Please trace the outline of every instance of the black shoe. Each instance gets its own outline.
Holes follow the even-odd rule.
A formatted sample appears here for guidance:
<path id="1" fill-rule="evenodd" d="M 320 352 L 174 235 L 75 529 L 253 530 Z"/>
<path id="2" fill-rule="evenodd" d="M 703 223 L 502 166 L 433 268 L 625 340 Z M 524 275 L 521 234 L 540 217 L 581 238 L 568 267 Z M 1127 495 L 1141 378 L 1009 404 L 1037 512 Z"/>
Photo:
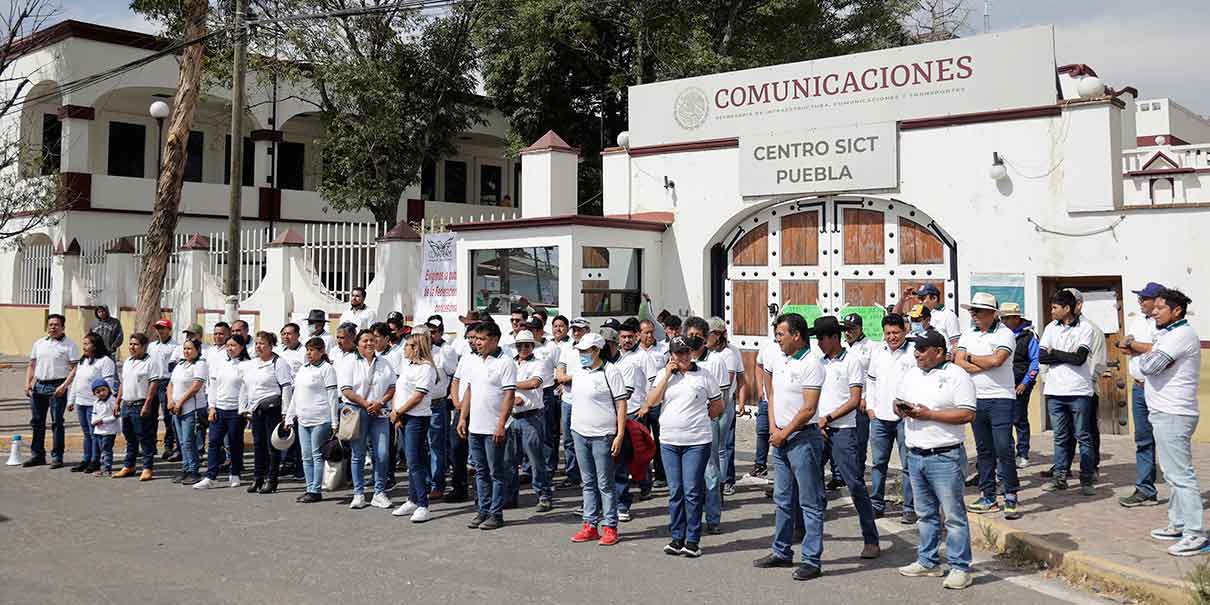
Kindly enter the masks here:
<path id="1" fill-rule="evenodd" d="M 182 473 L 172 478 L 171 483 L 175 484 L 179 484 L 183 482 L 186 478 L 186 474 Z"/>
<path id="2" fill-rule="evenodd" d="M 528 485 L 532 483 L 532 476 L 527 474 L 520 474 L 519 477 L 519 483 L 522 485 Z"/>
<path id="3" fill-rule="evenodd" d="M 161 455 L 161 461 L 168 461 L 172 454 L 172 449 L 166 447 L 164 452 Z"/>
<path id="4" fill-rule="evenodd" d="M 580 482 L 569 479 L 565 479 L 555 486 L 558 489 L 571 489 L 580 487 Z"/>
<path id="5" fill-rule="evenodd" d="M 498 519 L 494 517 L 489 517 L 480 524 L 478 528 L 481 530 L 493 530 L 504 526 L 504 522 L 503 519 Z"/>
<path id="6" fill-rule="evenodd" d="M 672 540 L 670 543 L 664 546 L 663 550 L 665 554 L 676 556 L 681 554 L 681 550 L 684 546 L 684 542 L 680 540 Z"/>
<path id="7" fill-rule="evenodd" d="M 681 550 L 680 553 L 686 557 L 695 558 L 700 557 L 702 553 L 698 543 L 692 542 L 687 542 Z"/>
<path id="8" fill-rule="evenodd" d="M 488 515 L 481 514 L 477 514 L 471 521 L 467 523 L 466 527 L 469 529 L 477 529 L 481 527 L 481 525 L 489 519 Z"/>
<path id="9" fill-rule="evenodd" d="M 259 494 L 267 494 L 276 493 L 278 486 L 278 481 L 275 479 L 269 479 L 265 485 L 259 489 Z"/>
<path id="10" fill-rule="evenodd" d="M 444 502 L 453 503 L 460 503 L 468 501 L 468 495 L 466 491 L 453 491 L 443 499 Z"/>
<path id="11" fill-rule="evenodd" d="M 306 492 L 298 501 L 301 503 L 314 503 L 322 501 L 322 497 L 319 493 Z"/>
<path id="12" fill-rule="evenodd" d="M 1039 472 L 1039 476 L 1043 478 L 1049 478 L 1053 477 L 1054 473 L 1054 469 L 1053 466 L 1043 470 Z"/>
<path id="13" fill-rule="evenodd" d="M 264 484 L 264 481 L 261 479 L 256 479 L 246 490 L 247 493 L 258 493 L 260 489 Z"/>
<path id="14" fill-rule="evenodd" d="M 82 461 L 78 464 L 70 468 L 70 472 L 76 473 L 85 471 L 88 467 L 90 463 Z"/>
<path id="15" fill-rule="evenodd" d="M 768 473 L 766 465 L 754 465 L 752 472 L 750 473 L 752 477 L 766 478 Z"/>
<path id="16" fill-rule="evenodd" d="M 874 517 L 875 519 L 879 519 L 884 518 L 886 514 L 884 510 L 875 510 L 874 513 Z"/>
<path id="17" fill-rule="evenodd" d="M 918 521 L 918 515 L 913 511 L 905 511 L 902 515 L 900 519 L 900 523 L 906 525 L 915 525 Z"/>
<path id="18" fill-rule="evenodd" d="M 1142 506 L 1153 506 L 1159 504 L 1156 496 L 1149 497 L 1144 495 L 1136 489 L 1130 496 L 1119 498 L 1119 502 L 1120 506 L 1130 508 Z"/>
<path id="19" fill-rule="evenodd" d="M 819 577 L 823 574 L 820 568 L 809 564 L 803 563 L 798 566 L 793 573 L 792 576 L 794 580 L 803 581 L 814 579 Z"/>
<path id="20" fill-rule="evenodd" d="M 825 488 L 826 490 L 831 491 L 836 490 L 845 485 L 843 481 L 839 478 L 834 477 L 826 483 Z"/>
<path id="21" fill-rule="evenodd" d="M 174 451 L 167 459 L 168 462 L 179 462 L 183 459 L 179 451 Z"/>
<path id="22" fill-rule="evenodd" d="M 718 535 L 722 533 L 720 525 L 716 524 L 707 524 L 706 529 L 707 533 L 711 535 Z"/>
<path id="23" fill-rule="evenodd" d="M 667 483 L 665 479 L 661 479 L 657 478 L 653 483 L 653 488 L 663 488 L 667 487 Z"/>
<path id="24" fill-rule="evenodd" d="M 200 481 L 201 481 L 202 477 L 199 473 L 188 473 L 182 480 L 182 484 L 191 485 Z"/>
<path id="25" fill-rule="evenodd" d="M 756 560 L 752 563 L 753 567 L 762 569 L 773 568 L 787 568 L 792 567 L 795 565 L 793 561 L 789 559 L 783 559 L 771 554 Z"/>
<path id="26" fill-rule="evenodd" d="M 49 466 L 50 469 L 58 469 L 63 467 L 64 465 L 62 461 L 60 460 L 53 460 Z"/>
<path id="27" fill-rule="evenodd" d="M 537 502 L 536 509 L 539 512 L 546 512 L 552 510 L 553 504 L 550 498 L 540 497 Z"/>
<path id="28" fill-rule="evenodd" d="M 100 469 L 100 462 L 93 462 L 82 472 L 87 473 L 94 473 Z"/>
<path id="29" fill-rule="evenodd" d="M 652 494 L 652 488 L 649 484 L 648 486 L 642 486 L 639 496 L 639 501 L 645 501 L 649 500 L 653 497 Z"/>

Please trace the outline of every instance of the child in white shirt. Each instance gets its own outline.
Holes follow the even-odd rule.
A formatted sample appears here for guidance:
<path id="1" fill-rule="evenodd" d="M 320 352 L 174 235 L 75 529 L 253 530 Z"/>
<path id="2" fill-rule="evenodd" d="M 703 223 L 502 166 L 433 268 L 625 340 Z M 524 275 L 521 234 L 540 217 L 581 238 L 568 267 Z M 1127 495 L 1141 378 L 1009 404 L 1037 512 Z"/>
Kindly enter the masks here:
<path id="1" fill-rule="evenodd" d="M 96 402 L 93 407 L 92 420 L 95 450 L 100 453 L 100 468 L 93 474 L 99 477 L 112 475 L 113 451 L 116 435 L 121 429 L 120 420 L 117 416 L 111 388 L 103 378 L 98 377 L 91 386 Z"/>

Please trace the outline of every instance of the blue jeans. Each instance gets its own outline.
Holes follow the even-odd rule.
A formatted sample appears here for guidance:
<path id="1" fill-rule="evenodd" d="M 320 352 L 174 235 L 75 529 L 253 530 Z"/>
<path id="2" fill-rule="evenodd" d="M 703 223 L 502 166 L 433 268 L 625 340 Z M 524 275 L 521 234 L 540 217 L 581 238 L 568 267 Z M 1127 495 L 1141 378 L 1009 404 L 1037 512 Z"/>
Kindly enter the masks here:
<path id="1" fill-rule="evenodd" d="M 1014 424 L 1016 435 L 1016 455 L 1028 460 L 1030 448 L 1030 437 L 1029 404 L 1034 386 L 1031 382 L 1022 394 L 1016 396 L 1014 408 L 1015 412 Z"/>
<path id="2" fill-rule="evenodd" d="M 977 399 L 976 414 L 972 427 L 977 453 L 978 484 L 983 497 L 994 500 L 997 494 L 996 487 L 997 477 L 1001 478 L 1006 499 L 1015 499 L 1020 486 L 1014 458 L 1015 450 L 1013 439 L 1013 423 L 1015 419 L 1015 399 L 1001 398 L 1003 399 Z"/>
<path id="3" fill-rule="evenodd" d="M 182 473 L 198 473 L 199 457 L 196 441 L 196 417 L 200 410 L 195 410 L 184 414 L 171 415 L 171 419 L 174 425 L 175 432 L 178 437 L 178 442 L 182 460 L 181 467 Z"/>
<path id="4" fill-rule="evenodd" d="M 447 472 L 449 467 L 449 436 L 451 424 L 449 399 L 437 399 L 432 402 L 431 415 L 428 431 L 429 472 L 427 489 L 431 491 L 444 492 Z M 408 465 L 412 465 L 409 458 Z"/>
<path id="5" fill-rule="evenodd" d="M 755 465 L 761 467 L 767 467 L 769 447 L 770 426 L 768 415 L 768 405 L 767 400 L 763 399 L 758 402 L 757 411 L 755 415 L 756 427 L 756 442 L 754 460 Z"/>
<path id="6" fill-rule="evenodd" d="M 578 463 L 576 446 L 570 426 L 571 420 L 572 408 L 571 404 L 561 401 L 562 428 L 564 456 L 565 460 L 564 469 L 564 473 L 567 480 L 576 483 L 581 482 L 581 475 Z"/>
<path id="7" fill-rule="evenodd" d="M 870 426 L 870 420 L 867 413 L 859 410 L 856 413 L 857 459 L 857 463 L 864 476 L 869 446 Z"/>
<path id="8" fill-rule="evenodd" d="M 840 475 L 848 490 L 858 515 L 864 543 L 877 545 L 879 536 L 875 523 L 874 511 L 864 478 L 864 466 L 859 465 L 858 451 L 861 446 L 857 427 L 827 429 L 828 441 Z M 826 508 L 826 498 L 824 502 Z"/>
<path id="9" fill-rule="evenodd" d="M 364 467 L 367 450 L 367 441 L 372 449 L 371 454 L 374 493 L 385 493 L 387 480 L 391 470 L 389 466 L 390 450 L 390 433 L 393 429 L 389 419 L 380 417 L 370 417 L 365 408 L 355 407 L 362 416 L 361 421 L 365 434 L 350 443 L 352 452 L 350 463 L 354 495 L 364 495 L 365 489 Z"/>
<path id="10" fill-rule="evenodd" d="M 553 481 L 558 465 L 558 451 L 560 443 L 562 406 L 560 400 L 554 391 L 554 387 L 549 387 L 543 390 L 543 460 L 547 477 Z"/>
<path id="11" fill-rule="evenodd" d="M 113 452 L 116 436 L 111 433 L 106 435 L 94 435 L 94 442 L 93 447 L 98 459 L 101 470 L 108 472 L 112 470 Z"/>
<path id="12" fill-rule="evenodd" d="M 797 518 L 801 518 L 805 533 L 801 546 L 802 562 L 818 568 L 821 564 L 823 524 L 825 505 L 825 494 L 821 473 L 823 465 L 823 437 L 817 426 L 812 424 L 792 434 L 781 447 L 771 447 L 774 471 L 774 482 L 775 528 L 772 546 L 772 555 L 784 560 L 793 560 L 792 541 Z"/>
<path id="13" fill-rule="evenodd" d="M 246 422 L 242 415 L 236 410 L 217 409 L 215 421 L 209 423 L 207 471 L 206 477 L 215 481 L 224 456 L 224 442 L 229 445 L 231 457 L 229 475 L 239 476 L 243 469 L 243 457 L 244 433 L 246 426 Z"/>
<path id="14" fill-rule="evenodd" d="M 1151 410 L 1150 420 L 1155 438 L 1158 462 L 1170 491 L 1168 507 L 1169 525 L 1183 530 L 1185 536 L 1204 536 L 1203 519 L 1203 507 L 1200 488 L 1192 458 L 1191 439 L 1199 420 L 1199 416 L 1175 415 Z"/>
<path id="15" fill-rule="evenodd" d="M 920 538 L 917 562 L 924 567 L 933 568 L 939 564 L 939 551 L 941 536 L 941 517 L 943 513 L 946 538 L 947 559 L 951 568 L 969 573 L 972 555 L 968 519 L 963 499 L 966 458 L 964 445 L 947 452 L 925 456 L 909 451 L 909 463 L 915 501 L 915 509 L 918 514 Z"/>
<path id="16" fill-rule="evenodd" d="M 431 460 L 428 448 L 428 441 L 430 434 L 431 415 L 427 416 L 411 416 L 405 414 L 402 418 L 403 447 L 407 464 L 409 495 L 407 499 L 418 506 L 425 507 L 429 505 L 428 493 L 430 464 Z"/>
<path id="17" fill-rule="evenodd" d="M 306 491 L 310 493 L 320 494 L 322 489 L 322 483 L 324 463 L 321 447 L 329 438 L 331 431 L 331 424 L 326 422 L 315 426 L 299 425 L 297 441 L 300 445 L 301 461 L 305 479 Z"/>
<path id="18" fill-rule="evenodd" d="M 904 423 L 900 421 L 889 421 L 876 418 L 870 421 L 870 446 L 872 462 L 871 475 L 871 503 L 875 511 L 882 512 L 886 511 L 885 492 L 889 463 L 893 446 L 897 445 L 901 469 L 901 490 L 904 512 L 914 512 L 913 495 L 904 432 Z"/>
<path id="19" fill-rule="evenodd" d="M 1090 426 L 1091 422 L 1095 422 L 1092 409 L 1092 398 L 1088 396 L 1046 396 L 1051 425 L 1054 431 L 1054 479 L 1059 480 L 1067 480 L 1075 453 L 1076 441 L 1079 445 L 1080 480 L 1081 484 L 1091 484 L 1096 462 L 1096 458 Z"/>
<path id="20" fill-rule="evenodd" d="M 1156 444 L 1145 398 L 1144 387 L 1136 382 L 1132 388 L 1131 398 L 1132 402 L 1132 415 L 1134 426 L 1134 438 L 1136 446 L 1136 475 L 1135 490 L 1145 496 L 1152 498 L 1157 497 L 1157 491 L 1155 486 L 1156 476 Z"/>
<path id="21" fill-rule="evenodd" d="M 723 480 L 720 449 L 723 437 L 721 425 L 717 418 L 710 421 L 712 437 L 710 457 L 707 463 L 705 475 L 706 494 L 704 508 L 707 525 L 717 525 L 721 523 L 722 502 L 722 484 Z"/>
<path id="22" fill-rule="evenodd" d="M 724 411 L 717 420 L 719 425 L 720 436 L 719 449 L 719 458 L 720 472 L 725 483 L 733 484 L 735 480 L 735 467 L 734 463 L 735 445 L 735 426 L 736 412 L 733 392 L 724 399 Z"/>
<path id="23" fill-rule="evenodd" d="M 122 430 L 126 443 L 126 451 L 124 467 L 133 468 L 141 450 L 142 465 L 145 470 L 153 469 L 156 452 L 156 437 L 158 408 L 152 406 L 150 415 L 144 416 L 140 414 L 144 404 L 144 399 L 122 403 Z"/>
<path id="24" fill-rule="evenodd" d="M 583 506 L 583 522 L 593 526 L 618 527 L 618 504 L 615 488 L 615 464 L 610 450 L 614 436 L 584 437 L 572 431 L 578 465 L 581 471 Z"/>
<path id="25" fill-rule="evenodd" d="M 543 414 L 539 414 L 523 418 L 515 418 L 509 428 L 507 447 L 507 464 L 509 471 L 509 501 L 515 504 L 519 500 L 520 482 L 517 468 L 524 460 L 528 460 L 531 468 L 533 489 L 540 497 L 551 498 L 553 494 L 550 476 L 547 472 L 544 456 L 545 419 Z"/>
<path id="26" fill-rule="evenodd" d="M 499 444 L 495 443 L 492 435 L 469 433 L 469 456 L 475 468 L 475 480 L 478 515 L 491 517 L 503 521 L 503 508 L 510 475 L 506 461 L 507 442 Z"/>
<path id="27" fill-rule="evenodd" d="M 709 444 L 686 446 L 678 446 L 661 444 L 662 461 L 667 479 L 669 494 L 669 530 L 673 539 L 694 543 L 700 542 L 703 510 L 703 499 L 705 492 L 705 475 L 706 459 L 710 450 Z"/>
<path id="28" fill-rule="evenodd" d="M 92 422 L 92 406 L 80 405 L 76 404 L 76 408 L 77 416 L 82 433 L 83 463 L 90 464 L 96 462 L 98 458 L 98 454 L 94 446 L 94 438 Z"/>
<path id="29" fill-rule="evenodd" d="M 62 461 L 65 437 L 64 416 L 67 402 L 66 397 L 55 397 L 54 392 L 64 380 L 53 380 L 51 381 L 36 381 L 30 397 L 31 419 L 30 423 L 32 435 L 30 447 L 32 456 L 30 460 L 45 460 L 45 445 L 46 417 L 50 414 L 52 425 L 52 446 L 51 461 Z"/>

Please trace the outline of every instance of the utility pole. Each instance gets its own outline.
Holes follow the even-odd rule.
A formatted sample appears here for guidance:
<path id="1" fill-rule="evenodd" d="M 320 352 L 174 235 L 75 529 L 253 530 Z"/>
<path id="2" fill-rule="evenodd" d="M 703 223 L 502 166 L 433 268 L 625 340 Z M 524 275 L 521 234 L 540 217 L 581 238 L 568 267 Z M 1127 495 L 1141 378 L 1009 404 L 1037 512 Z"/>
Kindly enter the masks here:
<path id="1" fill-rule="evenodd" d="M 239 289 L 241 205 L 242 200 L 243 136 L 243 121 L 245 105 L 246 40 L 245 18 L 248 8 L 248 0 L 235 0 L 236 8 L 232 35 L 234 51 L 232 77 L 231 135 L 228 234 L 228 247 L 223 284 L 225 321 L 232 322 L 238 319 Z"/>

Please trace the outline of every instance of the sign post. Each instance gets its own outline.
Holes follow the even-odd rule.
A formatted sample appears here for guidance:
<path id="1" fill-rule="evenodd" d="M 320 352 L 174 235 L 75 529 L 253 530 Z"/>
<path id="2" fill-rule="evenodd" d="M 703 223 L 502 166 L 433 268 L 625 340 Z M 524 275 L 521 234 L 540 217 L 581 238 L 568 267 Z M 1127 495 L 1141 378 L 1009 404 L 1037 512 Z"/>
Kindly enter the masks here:
<path id="1" fill-rule="evenodd" d="M 456 234 L 450 233 L 424 234 L 421 244 L 421 270 L 414 308 L 414 323 L 419 324 L 433 314 L 440 314 L 447 329 L 458 324 L 457 267 L 455 254 L 456 244 Z"/>

